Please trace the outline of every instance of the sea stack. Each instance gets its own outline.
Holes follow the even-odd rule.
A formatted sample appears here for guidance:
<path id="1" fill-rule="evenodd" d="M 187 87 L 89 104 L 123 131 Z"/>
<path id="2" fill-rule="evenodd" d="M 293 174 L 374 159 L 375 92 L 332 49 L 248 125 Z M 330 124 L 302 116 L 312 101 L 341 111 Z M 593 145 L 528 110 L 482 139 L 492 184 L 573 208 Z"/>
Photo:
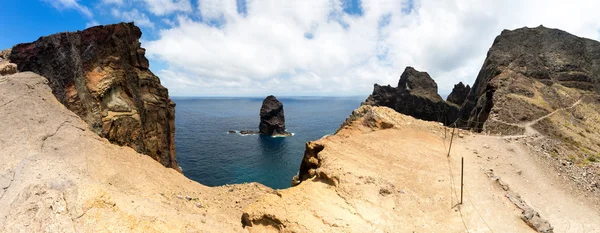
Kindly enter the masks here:
<path id="1" fill-rule="evenodd" d="M 271 95 L 265 98 L 262 105 L 260 112 L 260 116 L 259 133 L 268 135 L 277 136 L 286 136 L 291 134 L 286 132 L 284 112 L 283 105 L 275 96 Z"/>

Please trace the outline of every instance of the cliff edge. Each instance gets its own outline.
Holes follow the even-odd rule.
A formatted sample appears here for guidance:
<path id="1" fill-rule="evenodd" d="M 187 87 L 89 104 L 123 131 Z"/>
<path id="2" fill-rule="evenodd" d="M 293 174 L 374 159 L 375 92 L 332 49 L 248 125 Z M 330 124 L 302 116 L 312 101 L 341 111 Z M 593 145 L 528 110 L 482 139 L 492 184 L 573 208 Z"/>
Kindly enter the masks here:
<path id="1" fill-rule="evenodd" d="M 452 141 L 452 148 L 448 157 L 452 130 L 436 123 L 419 120 L 399 113 L 387 107 L 361 106 L 348 117 L 335 134 L 306 144 L 306 151 L 294 187 L 267 194 L 244 209 L 242 224 L 251 232 L 320 232 L 324 230 L 331 232 L 533 232 L 598 231 L 600 226 L 596 221 L 600 219 L 598 199 L 589 198 L 590 192 L 578 192 L 570 178 L 558 175 L 549 167 L 553 157 L 530 145 L 533 139 L 483 135 L 459 130 Z M 464 196 L 461 203 L 461 158 L 464 158 Z"/>
<path id="2" fill-rule="evenodd" d="M 177 171 L 165 167 L 148 156 L 138 153 L 131 148 L 115 145 L 100 137 L 78 116 L 63 106 L 54 96 L 47 79 L 30 72 L 23 72 L 12 75 L 0 77 L 0 125 L 4 126 L 0 133 L 0 157 L 3 161 L 0 165 L 0 232 L 245 232 L 240 223 L 243 208 L 272 189 L 256 183 L 209 187 L 190 180 Z"/>
<path id="3" fill-rule="evenodd" d="M 47 78 L 52 92 L 60 102 L 84 120 L 93 132 L 116 144 L 132 147 L 139 152 L 148 155 L 167 167 L 180 170 L 175 156 L 174 133 L 175 104 L 169 97 L 167 89 L 160 84 L 160 79 L 149 70 L 149 63 L 145 56 L 145 50 L 140 45 L 141 30 L 132 23 L 121 23 L 104 26 L 95 26 L 82 31 L 60 33 L 42 37 L 31 43 L 18 44 L 11 49 L 8 59 L 15 64 L 20 72 L 31 71 Z"/>

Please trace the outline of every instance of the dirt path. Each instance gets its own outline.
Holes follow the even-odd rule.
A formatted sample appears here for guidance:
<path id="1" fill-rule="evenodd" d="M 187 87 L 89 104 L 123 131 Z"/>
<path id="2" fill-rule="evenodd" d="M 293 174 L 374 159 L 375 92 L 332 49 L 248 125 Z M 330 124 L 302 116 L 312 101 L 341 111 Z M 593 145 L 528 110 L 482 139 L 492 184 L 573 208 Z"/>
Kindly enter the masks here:
<path id="1" fill-rule="evenodd" d="M 491 120 L 504 124 L 517 127 L 522 128 L 526 131 L 523 135 L 519 135 L 505 136 L 505 138 L 518 138 L 538 135 L 542 135 L 537 131 L 532 126 L 545 119 L 551 116 L 560 111 L 567 110 L 573 108 L 581 103 L 582 99 L 581 97 L 579 100 L 578 100 L 570 106 L 565 108 L 560 108 L 553 111 L 543 116 L 533 120 L 525 122 L 517 123 L 511 123 L 492 117 L 488 118 Z"/>
<path id="2" fill-rule="evenodd" d="M 465 205 L 471 205 L 471 200 L 485 216 L 493 217 L 494 210 L 487 204 L 492 201 L 484 198 L 481 193 L 483 187 L 489 187 L 490 178 L 485 173 L 491 169 L 511 190 L 519 194 L 529 206 L 539 212 L 540 216 L 549 222 L 554 228 L 554 232 L 600 232 L 600 214 L 597 210 L 599 205 L 570 190 L 571 185 L 567 183 L 556 173 L 543 162 L 543 154 L 533 151 L 520 140 L 507 140 L 503 138 L 480 135 L 474 135 L 463 138 L 455 138 L 452 155 L 455 174 L 461 174 L 457 171 L 460 166 L 460 158 L 465 157 L 465 190 L 470 193 L 472 197 L 466 196 Z M 490 189 L 497 193 L 502 193 L 502 189 L 497 186 Z M 500 195 L 496 198 L 507 200 Z"/>

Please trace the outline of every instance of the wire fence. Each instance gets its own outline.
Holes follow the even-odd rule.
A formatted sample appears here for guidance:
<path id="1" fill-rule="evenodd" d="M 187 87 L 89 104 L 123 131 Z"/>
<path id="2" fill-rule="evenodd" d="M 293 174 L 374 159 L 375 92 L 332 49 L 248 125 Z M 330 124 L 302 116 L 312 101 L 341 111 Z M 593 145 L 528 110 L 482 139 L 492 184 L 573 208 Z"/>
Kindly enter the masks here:
<path id="1" fill-rule="evenodd" d="M 461 191 L 460 202 L 456 189 L 456 181 L 455 183 L 452 161 L 450 156 L 454 137 L 457 133 L 455 131 L 456 127 L 452 127 L 452 131 L 450 135 L 450 142 L 447 149 L 446 146 L 446 142 L 449 129 L 448 127 L 443 127 L 445 128 L 444 139 L 444 151 L 448 150 L 447 155 L 447 160 L 448 168 L 451 184 L 451 190 L 450 194 L 451 200 L 451 208 L 458 208 L 459 213 L 462 221 L 465 228 L 466 232 L 470 232 L 468 227 L 463 213 L 461 207 L 463 204 L 463 190 L 466 194 L 467 199 L 480 219 L 481 219 L 490 232 L 494 232 L 478 209 L 471 196 L 467 189 L 465 187 L 462 179 L 464 176 L 464 157 L 461 156 Z M 453 125 L 457 122 L 455 121 Z M 456 199 L 456 204 L 454 204 L 455 202 Z M 459 118 L 457 121 L 461 119 Z"/>

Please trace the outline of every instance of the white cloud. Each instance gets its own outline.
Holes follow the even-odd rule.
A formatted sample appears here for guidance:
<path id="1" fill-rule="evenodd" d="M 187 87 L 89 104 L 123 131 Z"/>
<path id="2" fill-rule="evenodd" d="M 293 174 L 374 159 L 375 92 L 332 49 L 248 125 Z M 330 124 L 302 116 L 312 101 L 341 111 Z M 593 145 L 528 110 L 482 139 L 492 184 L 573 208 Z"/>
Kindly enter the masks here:
<path id="1" fill-rule="evenodd" d="M 149 18 L 145 14 L 140 12 L 136 9 L 130 10 L 132 11 L 124 11 L 122 12 L 115 8 L 111 9 L 111 13 L 114 17 L 119 18 L 126 21 L 132 21 L 137 25 L 143 27 L 154 28 L 155 26 L 153 22 L 149 20 Z"/>
<path id="2" fill-rule="evenodd" d="M 102 0 L 100 1 L 104 4 L 107 4 L 108 6 L 108 4 L 123 5 L 124 1 L 125 0 Z"/>
<path id="3" fill-rule="evenodd" d="M 247 15 L 237 14 L 236 0 L 198 0 L 198 12 L 204 20 L 217 21 L 218 26 L 197 21 L 194 17 L 178 16 L 173 28 L 160 30 L 158 39 L 144 43 L 150 58 L 168 63 L 168 67 L 158 73 L 172 95 L 260 95 L 273 94 L 296 95 L 366 95 L 371 92 L 373 83 L 396 85 L 405 66 L 413 66 L 417 69 L 429 72 L 438 83 L 441 93 L 449 93 L 455 83 L 461 81 L 472 84 L 494 39 L 504 28 L 513 29 L 525 26 L 534 27 L 542 24 L 547 27 L 559 28 L 577 35 L 599 40 L 600 16 L 594 11 L 600 7 L 600 2 L 592 1 L 567 2 L 538 0 L 525 2 L 515 0 L 503 1 L 458 0 L 446 1 L 423 0 L 414 2 L 411 12 L 408 0 L 384 0 L 362 1 L 363 15 L 351 16 L 342 12 L 342 2 L 335 0 L 313 0 L 295 1 L 263 0 L 247 0 Z M 567 17 L 564 12 L 579 12 Z"/>
<path id="4" fill-rule="evenodd" d="M 221 19 L 230 20 L 235 19 L 237 14 L 237 5 L 236 0 L 198 0 L 198 7 L 201 14 L 204 20 L 217 20 Z"/>
<path id="5" fill-rule="evenodd" d="M 143 0 L 146 4 L 150 12 L 156 15 L 161 16 L 170 14 L 176 12 L 186 12 L 188 13 L 192 11 L 192 8 L 190 0 Z"/>
<path id="6" fill-rule="evenodd" d="M 93 20 L 89 22 L 87 22 L 85 27 L 87 28 L 95 26 L 98 26 L 99 24 L 97 21 Z"/>
<path id="7" fill-rule="evenodd" d="M 93 16 L 92 12 L 85 6 L 81 5 L 76 1 L 78 0 L 42 0 L 50 4 L 55 8 L 59 10 L 70 9 L 74 9 L 78 11 L 85 16 L 89 18 L 92 18 Z"/>

